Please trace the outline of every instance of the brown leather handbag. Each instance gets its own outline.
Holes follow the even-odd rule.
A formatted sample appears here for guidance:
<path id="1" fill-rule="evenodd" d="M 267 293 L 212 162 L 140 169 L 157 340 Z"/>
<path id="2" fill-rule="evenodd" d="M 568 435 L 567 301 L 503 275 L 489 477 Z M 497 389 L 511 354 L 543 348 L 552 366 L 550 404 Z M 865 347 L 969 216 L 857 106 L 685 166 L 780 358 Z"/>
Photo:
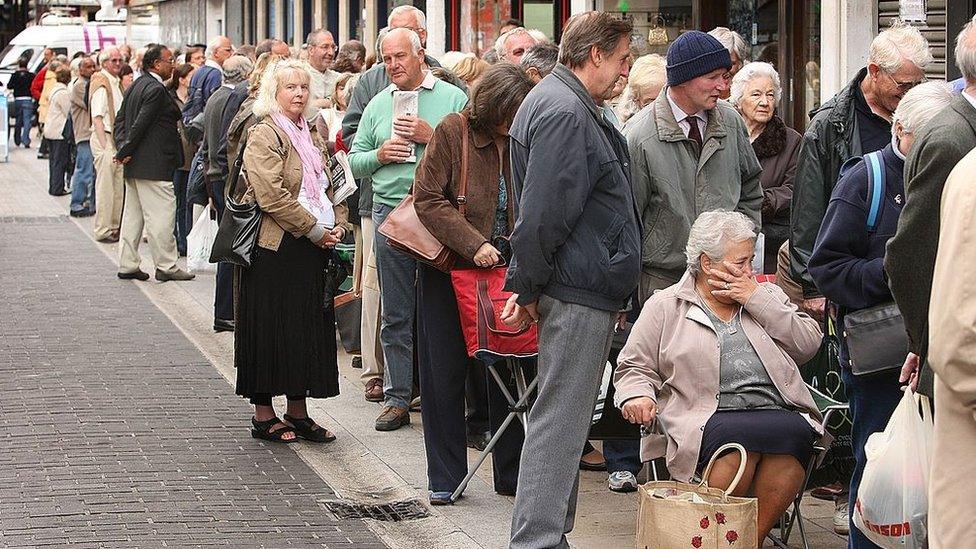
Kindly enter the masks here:
<path id="1" fill-rule="evenodd" d="M 428 264 L 444 272 L 449 272 L 457 259 L 457 254 L 437 240 L 423 224 L 416 212 L 414 195 L 410 193 L 388 215 L 377 230 L 387 238 L 391 247 L 415 259 Z M 468 162 L 468 131 L 467 118 L 462 114 L 458 113 L 462 121 L 462 138 L 461 181 L 457 199 L 459 210 L 463 217 L 466 209 L 467 172 Z"/>

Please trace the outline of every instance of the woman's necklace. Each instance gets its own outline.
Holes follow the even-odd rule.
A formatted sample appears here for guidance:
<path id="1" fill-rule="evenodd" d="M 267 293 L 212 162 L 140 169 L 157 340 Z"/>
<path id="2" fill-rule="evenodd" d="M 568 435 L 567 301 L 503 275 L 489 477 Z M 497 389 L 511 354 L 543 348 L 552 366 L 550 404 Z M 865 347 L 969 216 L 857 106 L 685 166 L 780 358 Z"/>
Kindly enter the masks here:
<path id="1" fill-rule="evenodd" d="M 735 309 L 729 321 L 725 321 L 711 306 L 707 300 L 703 298 L 696 286 L 695 290 L 700 300 L 712 315 L 725 325 L 727 334 L 732 335 L 736 334 L 738 330 L 735 326 L 735 321 L 741 310 L 741 306 Z"/>

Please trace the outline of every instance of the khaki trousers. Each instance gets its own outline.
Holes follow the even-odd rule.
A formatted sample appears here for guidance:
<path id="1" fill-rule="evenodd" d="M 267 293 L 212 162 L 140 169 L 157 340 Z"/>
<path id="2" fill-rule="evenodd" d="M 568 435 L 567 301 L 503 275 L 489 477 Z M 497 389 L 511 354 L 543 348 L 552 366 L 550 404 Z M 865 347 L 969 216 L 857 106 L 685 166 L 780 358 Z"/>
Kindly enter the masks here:
<path id="1" fill-rule="evenodd" d="M 363 367 L 360 380 L 367 382 L 372 379 L 383 379 L 385 364 L 380 338 L 381 301 L 375 249 L 375 225 L 370 217 L 361 217 L 363 251 L 365 256 L 363 266 L 362 289 L 361 348 Z"/>
<path id="2" fill-rule="evenodd" d="M 120 237 L 120 250 L 119 271 L 126 273 L 134 272 L 140 269 L 141 259 L 138 248 L 145 228 L 151 253 L 156 269 L 165 272 L 176 271 L 178 254 L 174 232 L 176 203 L 173 182 L 130 178 L 125 178 L 125 194 Z"/>
<path id="3" fill-rule="evenodd" d="M 96 174 L 95 185 L 95 195 L 96 211 L 93 223 L 93 232 L 96 239 L 101 240 L 107 238 L 111 233 L 119 231 L 122 217 L 124 179 L 122 165 L 114 163 L 116 148 L 109 134 L 107 146 L 103 148 L 99 143 L 97 136 L 93 135 L 90 142 Z"/>
<path id="4" fill-rule="evenodd" d="M 951 389 L 936 375 L 935 380 L 934 407 L 935 428 L 929 490 L 929 546 L 933 549 L 955 549 L 973 546 L 976 539 L 976 523 L 972 518 L 974 496 L 970 484 L 976 472 L 976 462 L 973 458 L 976 453 L 976 410 L 966 405 L 961 397 Z"/>

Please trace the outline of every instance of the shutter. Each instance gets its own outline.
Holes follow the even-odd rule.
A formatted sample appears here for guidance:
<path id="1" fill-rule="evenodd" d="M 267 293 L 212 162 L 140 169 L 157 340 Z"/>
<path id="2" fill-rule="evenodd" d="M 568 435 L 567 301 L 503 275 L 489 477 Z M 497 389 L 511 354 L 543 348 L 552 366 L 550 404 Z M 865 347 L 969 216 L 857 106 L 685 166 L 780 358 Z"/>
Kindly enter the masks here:
<path id="1" fill-rule="evenodd" d="M 918 27 L 922 34 L 928 41 L 934 60 L 927 68 L 926 73 L 927 78 L 942 80 L 946 79 L 947 33 L 947 17 L 946 10 L 947 0 L 927 0 L 926 7 L 926 24 Z M 899 15 L 899 1 L 878 1 L 878 31 L 888 28 Z"/>

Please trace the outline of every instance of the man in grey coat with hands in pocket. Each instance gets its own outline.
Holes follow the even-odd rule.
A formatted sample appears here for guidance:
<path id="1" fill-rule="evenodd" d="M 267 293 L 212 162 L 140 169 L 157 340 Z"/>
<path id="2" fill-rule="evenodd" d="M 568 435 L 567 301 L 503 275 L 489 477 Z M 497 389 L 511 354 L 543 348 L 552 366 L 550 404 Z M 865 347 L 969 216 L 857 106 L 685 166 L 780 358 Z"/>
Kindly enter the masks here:
<path id="1" fill-rule="evenodd" d="M 573 529 L 578 487 L 578 467 L 617 319 L 636 289 L 640 271 L 640 226 L 630 180 L 630 161 L 625 139 L 605 117 L 600 105 L 611 96 L 617 79 L 628 75 L 631 25 L 606 13 L 588 12 L 572 17 L 562 37 L 559 65 L 527 95 L 510 129 L 512 172 L 518 215 L 511 240 L 513 255 L 505 288 L 514 292 L 501 317 L 506 324 L 523 327 L 534 321 L 539 323 L 538 396 L 528 416 L 528 429 L 522 453 L 510 548 L 570 547 L 565 535 Z"/>

